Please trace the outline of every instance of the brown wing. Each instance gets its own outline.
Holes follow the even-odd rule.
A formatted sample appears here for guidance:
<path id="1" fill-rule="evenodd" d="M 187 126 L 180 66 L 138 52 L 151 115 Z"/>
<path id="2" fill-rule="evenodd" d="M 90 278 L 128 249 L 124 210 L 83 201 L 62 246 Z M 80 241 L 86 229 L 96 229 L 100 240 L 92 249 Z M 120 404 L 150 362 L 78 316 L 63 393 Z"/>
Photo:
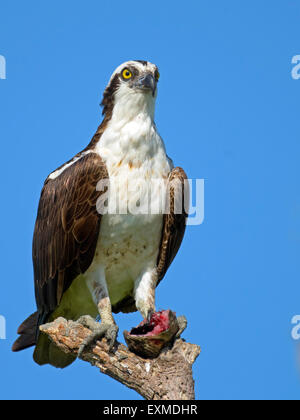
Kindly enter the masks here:
<path id="1" fill-rule="evenodd" d="M 55 179 L 48 178 L 45 183 L 41 194 L 33 240 L 33 258 L 36 300 L 39 314 L 39 324 L 45 321 L 47 317 L 59 304 L 63 294 L 68 288 L 76 277 L 87 270 L 93 259 L 99 233 L 101 217 L 96 208 L 96 203 L 102 192 L 96 190 L 97 182 L 108 177 L 106 167 L 100 157 L 94 153 L 89 153 L 80 158 L 66 169 Z"/>
<path id="2" fill-rule="evenodd" d="M 162 280 L 178 251 L 182 241 L 185 231 L 187 214 L 184 207 L 189 204 L 188 189 L 188 183 L 183 181 L 187 180 L 187 176 L 182 168 L 176 166 L 169 175 L 169 209 L 168 213 L 164 215 L 163 227 L 159 253 L 157 261 L 158 283 Z"/>

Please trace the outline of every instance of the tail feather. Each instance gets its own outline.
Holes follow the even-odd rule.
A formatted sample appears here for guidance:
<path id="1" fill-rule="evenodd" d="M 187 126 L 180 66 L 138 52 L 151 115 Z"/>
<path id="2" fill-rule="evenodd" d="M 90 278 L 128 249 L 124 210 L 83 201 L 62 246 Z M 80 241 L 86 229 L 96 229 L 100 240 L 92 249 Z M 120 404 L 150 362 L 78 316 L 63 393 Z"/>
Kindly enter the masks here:
<path id="1" fill-rule="evenodd" d="M 12 351 L 15 352 L 17 352 L 33 346 L 36 344 L 35 335 L 27 334 L 25 333 L 18 337 L 16 341 L 14 343 L 12 347 Z"/>
<path id="2" fill-rule="evenodd" d="M 74 361 L 76 357 L 64 353 L 55 346 L 55 344 L 50 341 L 49 337 L 44 334 L 38 334 L 38 327 L 46 318 L 45 314 L 39 315 L 37 311 L 28 317 L 19 327 L 17 331 L 20 335 L 14 343 L 12 347 L 12 351 L 17 352 L 32 346 L 36 346 L 33 357 L 36 363 L 40 365 L 49 364 L 55 367 L 62 368 L 66 367 Z"/>
<path id="3" fill-rule="evenodd" d="M 23 321 L 23 322 L 19 327 L 17 331 L 18 334 L 21 334 L 25 332 L 30 329 L 35 328 L 37 327 L 38 319 L 38 312 L 31 314 L 28 318 Z"/>
<path id="4" fill-rule="evenodd" d="M 32 314 L 25 320 L 23 322 L 19 327 L 17 331 L 20 335 L 14 343 L 12 347 L 12 351 L 16 352 L 27 348 L 35 345 L 36 343 L 36 333 L 38 322 L 38 312 L 36 312 Z"/>

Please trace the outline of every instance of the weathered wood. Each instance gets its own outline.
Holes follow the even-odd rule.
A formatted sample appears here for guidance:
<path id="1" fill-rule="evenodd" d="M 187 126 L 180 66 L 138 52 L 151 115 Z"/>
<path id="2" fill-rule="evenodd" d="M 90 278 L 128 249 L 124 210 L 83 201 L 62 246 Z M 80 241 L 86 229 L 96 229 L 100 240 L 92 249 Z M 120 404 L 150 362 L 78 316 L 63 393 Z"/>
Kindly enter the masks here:
<path id="1" fill-rule="evenodd" d="M 86 361 L 99 368 L 101 372 L 110 376 L 130 388 L 135 390 L 147 400 L 191 400 L 195 398 L 194 389 L 194 382 L 192 372 L 192 365 L 200 353 L 200 347 L 194 344 L 188 343 L 178 337 L 170 348 L 164 348 L 158 357 L 150 359 L 143 358 L 128 350 L 126 346 L 117 342 L 114 347 L 113 351 L 109 353 L 106 339 L 99 340 L 95 345 L 83 352 L 82 356 L 82 360 Z M 40 326 L 40 330 L 48 336 L 62 351 L 76 355 L 82 342 L 90 333 L 89 329 L 74 321 L 68 321 L 63 318 L 58 318 L 51 323 Z"/>

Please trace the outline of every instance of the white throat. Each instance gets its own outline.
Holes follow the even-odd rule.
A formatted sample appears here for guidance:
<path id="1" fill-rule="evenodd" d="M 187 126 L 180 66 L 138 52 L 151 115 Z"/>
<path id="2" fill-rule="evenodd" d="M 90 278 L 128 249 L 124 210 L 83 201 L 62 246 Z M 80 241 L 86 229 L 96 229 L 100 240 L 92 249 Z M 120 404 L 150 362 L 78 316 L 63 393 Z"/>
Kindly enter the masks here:
<path id="1" fill-rule="evenodd" d="M 121 87 L 116 94 L 114 107 L 111 119 L 108 124 L 97 145 L 96 150 L 105 161 L 110 177 L 120 167 L 128 166 L 132 169 L 148 166 L 154 169 L 158 164 L 159 168 L 157 174 L 151 173 L 159 177 L 165 177 L 170 170 L 164 144 L 156 129 L 154 118 L 155 98 L 150 94 L 141 93 Z"/>
<path id="2" fill-rule="evenodd" d="M 140 114 L 142 114 L 149 117 L 153 123 L 154 119 L 155 104 L 156 96 L 153 97 L 151 93 L 145 93 L 136 91 L 124 85 L 121 85 L 115 94 L 114 105 L 113 113 L 111 121 L 113 122 L 126 123 L 130 121 Z"/>

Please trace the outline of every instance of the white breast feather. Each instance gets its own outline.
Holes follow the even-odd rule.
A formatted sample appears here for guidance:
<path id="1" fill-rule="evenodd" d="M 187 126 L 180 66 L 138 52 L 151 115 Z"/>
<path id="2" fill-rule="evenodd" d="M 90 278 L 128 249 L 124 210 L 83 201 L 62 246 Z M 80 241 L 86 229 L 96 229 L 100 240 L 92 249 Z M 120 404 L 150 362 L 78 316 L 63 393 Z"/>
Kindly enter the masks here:
<path id="1" fill-rule="evenodd" d="M 171 160 L 166 156 L 164 144 L 153 123 L 154 105 L 153 100 L 145 101 L 145 95 L 134 95 L 123 95 L 122 100 L 118 101 L 111 119 L 96 148 L 97 152 L 105 162 L 109 174 L 110 182 L 114 180 L 120 188 L 119 200 L 127 200 L 127 206 L 136 204 L 136 194 L 122 194 L 130 184 L 132 191 L 139 179 L 145 180 L 150 183 L 152 179 L 163 179 L 165 183 L 172 166 Z M 96 271 L 99 266 L 105 266 L 107 283 L 112 304 L 116 303 L 132 291 L 134 282 L 145 268 L 151 269 L 155 267 L 158 254 L 162 228 L 163 214 L 145 214 L 141 215 L 125 214 L 107 214 L 102 217 L 100 233 L 96 253 L 91 269 Z"/>

